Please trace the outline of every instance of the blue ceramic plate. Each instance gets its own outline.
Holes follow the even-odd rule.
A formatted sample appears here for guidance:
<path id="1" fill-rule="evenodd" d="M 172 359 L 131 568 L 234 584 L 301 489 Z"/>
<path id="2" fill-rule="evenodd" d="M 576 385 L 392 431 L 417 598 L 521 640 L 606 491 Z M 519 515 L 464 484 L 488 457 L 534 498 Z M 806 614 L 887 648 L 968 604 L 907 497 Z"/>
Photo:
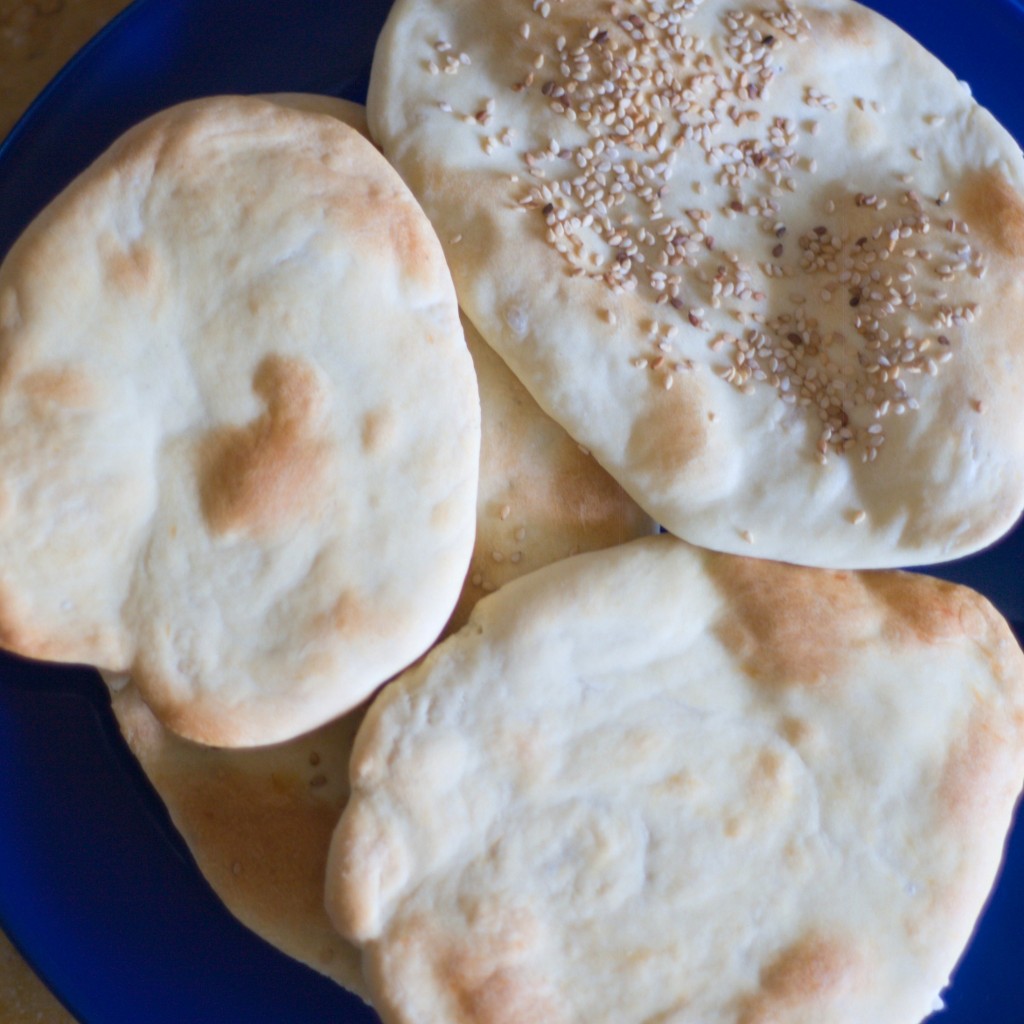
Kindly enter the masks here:
<path id="1" fill-rule="evenodd" d="M 0 656 L 0 924 L 82 1024 L 370 1024 L 375 1015 L 332 983 L 279 955 L 235 922 L 208 889 L 158 801 L 120 739 L 103 686 L 91 671 L 36 665 Z M 44 203 L 124 130 L 153 111 L 189 97 L 220 92 L 308 90 L 363 100 L 373 45 L 390 0 L 139 0 L 68 64 L 0 147 L 0 257 Z M 1016 137 L 1024 141 L 1024 4 L 1017 0 L 874 0 L 872 5 L 907 29 L 955 70 Z M 1019 821 L 1009 846 L 1003 876 L 946 996 L 947 1007 L 928 1024 L 1024 1024 L 1024 821 Z M 984 591 L 1015 623 L 1024 623 L 1024 529 L 1018 529 L 999 545 L 980 555 L 941 568 L 941 574 Z"/>

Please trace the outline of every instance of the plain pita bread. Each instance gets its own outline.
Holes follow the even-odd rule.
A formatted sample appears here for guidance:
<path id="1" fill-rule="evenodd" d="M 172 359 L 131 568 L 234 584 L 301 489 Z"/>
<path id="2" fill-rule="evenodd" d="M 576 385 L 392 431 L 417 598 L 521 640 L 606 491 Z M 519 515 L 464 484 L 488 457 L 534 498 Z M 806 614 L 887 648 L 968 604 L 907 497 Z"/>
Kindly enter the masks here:
<path id="1" fill-rule="evenodd" d="M 30 656 L 128 671 L 162 722 L 185 736 L 222 746 L 270 743 L 305 731 L 354 706 L 431 645 L 455 605 L 472 548 L 479 448 L 479 401 L 450 278 L 436 236 L 405 186 L 368 141 L 335 119 L 252 98 L 221 97 L 187 103 L 160 113 L 130 131 L 45 210 L 12 249 L 0 270 L 0 557 L 0 636 L 6 647 Z"/>
<path id="2" fill-rule="evenodd" d="M 714 549 L 814 565 L 885 568 L 946 560 L 989 544 L 1013 524 L 1024 505 L 1024 343 L 1024 159 L 1017 144 L 933 56 L 879 15 L 847 0 L 642 2 L 631 0 L 397 0 L 377 45 L 368 101 L 371 134 L 410 185 L 439 231 L 464 310 L 549 413 L 590 450 L 652 516 L 680 537 Z"/>
<path id="3" fill-rule="evenodd" d="M 711 1024 L 911 1024 L 932 1011 L 992 885 L 1024 771 L 1024 657 L 1006 623 L 975 592 L 920 575 L 815 570 L 703 551 L 666 535 L 567 560 L 517 580 L 477 605 L 467 626 L 385 690 L 371 706 L 356 739 L 351 765 L 352 794 L 331 845 L 327 907 L 342 934 L 362 944 L 371 999 L 387 1024 L 443 1020 L 455 1024 L 657 1021 Z"/>

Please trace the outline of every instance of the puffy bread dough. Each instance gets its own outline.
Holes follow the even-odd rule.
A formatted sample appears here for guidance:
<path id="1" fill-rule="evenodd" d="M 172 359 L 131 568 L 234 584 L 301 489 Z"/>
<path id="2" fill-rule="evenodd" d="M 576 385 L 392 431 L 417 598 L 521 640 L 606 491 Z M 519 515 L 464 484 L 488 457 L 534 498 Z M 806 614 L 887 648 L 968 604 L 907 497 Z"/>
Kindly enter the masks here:
<path id="1" fill-rule="evenodd" d="M 371 134 L 409 183 L 438 229 L 464 310 L 549 413 L 592 452 L 654 518 L 686 540 L 723 551 L 831 567 L 886 567 L 942 561 L 985 546 L 1013 525 L 1024 505 L 1024 343 L 1024 159 L 1017 144 L 933 56 L 879 15 L 846 0 L 727 2 L 723 0 L 566 0 L 528 5 L 510 0 L 397 0 L 377 46 L 367 103 Z"/>
<path id="2" fill-rule="evenodd" d="M 129 672 L 163 724 L 191 738 L 219 745 L 267 744 L 308 730 L 355 705 L 429 646 L 454 607 L 472 548 L 479 448 L 479 401 L 451 282 L 437 239 L 413 197 L 371 144 L 337 120 L 252 98 L 221 97 L 187 103 L 158 114 L 126 134 L 35 220 L 0 267 L 0 640 L 18 653 Z"/>
<path id="3" fill-rule="evenodd" d="M 995 875 L 1024 770 L 1024 657 L 1005 622 L 975 592 L 927 577 L 896 573 L 832 572 L 710 553 L 664 535 L 564 561 L 515 581 L 477 605 L 466 627 L 379 694 L 359 729 L 351 764 L 352 795 L 331 845 L 327 907 L 342 934 L 361 943 L 372 998 L 386 1023 L 438 1020 L 470 1024 L 531 1020 L 551 1022 L 698 1021 L 702 1024 L 911 1024 L 927 1016 L 967 940 Z"/>

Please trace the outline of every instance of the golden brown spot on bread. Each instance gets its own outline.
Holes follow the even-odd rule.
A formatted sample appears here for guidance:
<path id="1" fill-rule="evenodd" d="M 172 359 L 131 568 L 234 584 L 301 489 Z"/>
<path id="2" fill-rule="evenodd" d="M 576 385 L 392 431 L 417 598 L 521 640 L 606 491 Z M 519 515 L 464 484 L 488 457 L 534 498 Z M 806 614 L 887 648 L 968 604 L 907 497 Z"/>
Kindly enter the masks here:
<path id="1" fill-rule="evenodd" d="M 766 750 L 759 754 L 755 767 L 755 773 L 757 778 L 771 784 L 778 780 L 783 766 L 783 759 L 776 751 Z"/>
<path id="2" fill-rule="evenodd" d="M 480 979 L 471 971 L 465 971 L 456 959 L 451 964 L 450 982 L 460 1013 L 459 1020 L 471 1024 L 534 1024 L 564 1019 L 555 1010 L 551 999 L 544 994 L 533 974 L 521 968 L 499 966 Z"/>
<path id="3" fill-rule="evenodd" d="M 750 820 L 742 816 L 730 815 L 725 820 L 723 824 L 723 833 L 727 838 L 732 839 L 744 838 L 749 834 L 750 828 Z"/>
<path id="4" fill-rule="evenodd" d="M 441 933 L 438 924 L 429 916 L 418 912 L 393 922 L 385 943 L 373 944 L 365 961 L 373 989 L 382 1000 L 383 1016 L 388 1017 L 389 992 L 400 993 L 408 983 L 419 983 L 429 974 L 444 1003 L 446 1024 L 567 1024 L 570 1019 L 563 1002 L 544 972 L 541 951 L 542 927 L 536 915 L 523 907 L 510 906 L 497 896 L 466 900 L 464 907 L 466 930 L 460 938 Z"/>
<path id="5" fill-rule="evenodd" d="M 886 633 L 894 639 L 928 645 L 970 637 L 978 640 L 990 633 L 995 625 L 995 616 L 987 602 L 968 589 L 931 577 L 900 572 L 870 572 L 862 574 L 864 585 L 885 607 L 887 614 Z"/>
<path id="6" fill-rule="evenodd" d="M 708 557 L 708 570 L 730 607 L 714 628 L 719 640 L 740 659 L 749 676 L 776 687 L 821 683 L 839 667 L 843 655 L 835 637 L 844 637 L 848 647 L 860 638 L 881 633 L 892 641 L 928 645 L 969 637 L 980 639 L 991 636 L 1000 627 L 997 617 L 985 600 L 965 588 L 927 576 L 898 572 L 833 572 L 718 555 Z"/>
<path id="7" fill-rule="evenodd" d="M 682 770 L 666 777 L 657 787 L 674 794 L 691 794 L 697 791 L 699 787 L 696 779 L 692 773 L 685 770 Z"/>
<path id="8" fill-rule="evenodd" d="M 798 746 L 808 740 L 812 734 L 812 729 L 807 722 L 797 717 L 787 716 L 780 722 L 780 732 L 783 738 L 792 746 Z"/>
<path id="9" fill-rule="evenodd" d="M 705 453 L 707 446 L 707 423 L 701 403 L 680 400 L 675 392 L 668 392 L 658 389 L 651 392 L 651 400 L 645 412 L 635 421 L 629 437 L 626 456 L 629 464 L 635 466 L 640 475 L 658 478 L 677 476 Z"/>
<path id="10" fill-rule="evenodd" d="M 835 637 L 849 636 L 850 626 L 863 620 L 864 595 L 853 574 L 804 568 L 730 556 L 707 556 L 708 572 L 729 604 L 714 627 L 716 636 L 741 662 L 746 672 L 753 678 L 774 688 L 821 683 L 837 670 L 844 657 Z"/>
<path id="11" fill-rule="evenodd" d="M 381 630 L 381 623 L 375 619 L 370 602 L 351 589 L 346 589 L 337 598 L 331 607 L 326 620 L 316 622 L 314 629 L 317 633 L 322 630 L 351 635 L 368 635 Z"/>
<path id="12" fill-rule="evenodd" d="M 747 786 L 750 797 L 756 801 L 761 813 L 776 813 L 789 804 L 793 789 L 792 775 L 787 771 L 785 758 L 776 750 L 764 749 L 759 754 L 751 770 Z"/>
<path id="13" fill-rule="evenodd" d="M 857 969 L 858 959 L 852 947 L 837 940 L 811 935 L 800 940 L 783 950 L 761 970 L 759 990 L 743 998 L 739 1024 L 770 1024 L 790 1017 L 801 1008 L 825 1005 L 834 1000 L 850 987 Z"/>
<path id="14" fill-rule="evenodd" d="M 39 369 L 21 379 L 21 390 L 26 395 L 37 412 L 41 413 L 54 406 L 77 410 L 85 410 L 91 408 L 97 401 L 96 390 L 91 380 L 86 374 L 65 368 L 59 369 Z"/>
<path id="15" fill-rule="evenodd" d="M 330 400 L 312 365 L 298 358 L 268 356 L 259 364 L 253 382 L 254 391 L 263 399 L 267 410 L 253 422 L 241 427 L 225 427 L 208 437 L 201 454 L 200 497 L 203 514 L 212 532 L 220 534 L 235 530 L 254 535 L 279 529 L 315 510 L 327 484 L 331 465 L 331 445 L 322 434 L 322 422 Z"/>
<path id="16" fill-rule="evenodd" d="M 540 1021 L 556 1024 L 566 1018 L 552 987 L 542 972 L 535 966 L 542 930 L 537 916 L 524 908 L 509 907 L 494 899 L 469 910 L 473 930 L 469 940 L 451 948 L 434 966 L 440 983 L 449 987 L 459 1013 L 457 1020 L 466 1024 L 535 1024 Z"/>
<path id="17" fill-rule="evenodd" d="M 390 446 L 394 440 L 397 432 L 397 424 L 394 416 L 388 409 L 377 409 L 366 414 L 363 419 L 361 430 L 361 442 L 366 452 L 372 454 L 380 452 Z"/>
<path id="18" fill-rule="evenodd" d="M 875 18 L 864 9 L 846 8 L 839 10 L 825 10 L 811 6 L 801 7 L 801 13 L 811 27 L 814 41 L 822 45 L 838 45 L 844 48 L 859 47 L 868 48 L 874 45 L 876 36 L 875 30 L 876 26 Z"/>
<path id="19" fill-rule="evenodd" d="M 1024 257 L 1024 200 L 997 168 L 988 168 L 972 172 L 965 176 L 963 184 L 958 191 L 958 197 L 962 203 L 966 220 L 970 224 L 972 232 L 980 236 L 983 242 L 1000 250 L 1003 255 L 1018 259 Z"/>
<path id="20" fill-rule="evenodd" d="M 156 259 L 152 248 L 139 242 L 134 243 L 125 248 L 113 239 L 105 238 L 98 245 L 108 283 L 118 292 L 125 294 L 143 291 L 154 283 L 156 276 Z"/>
<path id="21" fill-rule="evenodd" d="M 418 219 L 414 218 L 412 210 L 407 210 L 404 205 L 394 211 L 390 221 L 390 229 L 393 251 L 401 255 L 409 273 L 416 277 L 416 269 L 430 259 L 424 244 L 422 229 Z"/>
<path id="22" fill-rule="evenodd" d="M 409 285 L 416 285 L 432 281 L 437 273 L 442 258 L 439 249 L 432 245 L 429 236 L 424 230 L 421 211 L 407 200 L 405 196 L 390 189 L 384 191 L 374 188 L 371 192 L 380 194 L 370 200 L 376 216 L 376 226 L 384 235 L 376 246 L 381 251 L 395 254 L 400 261 L 399 274 L 401 279 Z M 428 343 L 434 339 L 428 336 Z"/>
<path id="23" fill-rule="evenodd" d="M 1009 750 L 1010 742 L 1004 724 L 993 715 L 977 709 L 968 722 L 966 731 L 951 748 L 942 771 L 938 793 L 940 802 L 945 811 L 944 816 L 964 829 L 988 820 L 1000 813 L 1000 803 L 1015 794 L 1019 784 L 1010 786 L 1012 793 L 1006 794 L 1006 780 L 1017 777 L 1002 764 Z"/>

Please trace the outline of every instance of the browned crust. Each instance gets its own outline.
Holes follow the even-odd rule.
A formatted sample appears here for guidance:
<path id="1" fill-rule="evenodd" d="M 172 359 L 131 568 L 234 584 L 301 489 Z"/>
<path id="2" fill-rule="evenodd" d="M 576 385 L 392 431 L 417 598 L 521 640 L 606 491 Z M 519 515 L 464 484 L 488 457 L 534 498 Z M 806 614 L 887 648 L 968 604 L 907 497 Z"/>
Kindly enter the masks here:
<path id="1" fill-rule="evenodd" d="M 823 684 L 840 666 L 844 656 L 836 638 L 843 637 L 845 645 L 855 645 L 863 638 L 884 635 L 890 642 L 928 646 L 967 638 L 991 643 L 995 652 L 1017 648 L 1008 629 L 988 601 L 969 589 L 933 577 L 905 572 L 853 572 L 820 570 L 731 556 L 711 555 L 706 558 L 707 569 L 729 606 L 714 627 L 717 636 L 740 660 L 749 676 L 771 687 Z M 1011 670 L 1004 665 L 999 672 L 1007 677 Z"/>
<path id="2" fill-rule="evenodd" d="M 203 515 L 213 534 L 237 531 L 252 535 L 267 534 L 303 517 L 327 486 L 331 461 L 331 446 L 322 436 L 322 422 L 328 403 L 327 391 L 311 366 L 302 359 L 268 355 L 257 368 L 252 387 L 265 403 L 267 411 L 247 426 L 216 429 L 207 439 L 201 453 L 200 496 Z"/>
<path id="3" fill-rule="evenodd" d="M 441 933 L 428 917 L 417 913 L 396 924 L 385 947 L 371 947 L 369 969 L 384 985 L 375 989 L 389 1018 L 407 1024 L 418 1024 L 419 1018 L 412 1015 L 413 1008 L 405 1004 L 404 989 L 425 973 L 430 975 L 439 997 L 438 1010 L 450 1024 L 568 1024 L 572 1018 L 561 997 L 556 993 L 549 976 L 536 961 L 541 939 L 539 920 L 526 909 L 505 907 L 487 921 L 474 920 L 473 934 L 461 940 Z M 490 907 L 473 907 L 473 913 L 488 915 Z"/>
<path id="4" fill-rule="evenodd" d="M 761 970 L 759 989 L 742 999 L 739 1024 L 773 1024 L 788 1019 L 795 1010 L 810 1007 L 825 1007 L 853 986 L 859 972 L 859 959 L 855 949 L 850 943 L 811 934 L 800 939 L 784 949 Z"/>
<path id="5" fill-rule="evenodd" d="M 1024 259 L 1024 200 L 998 168 L 990 168 L 974 171 L 967 175 L 960 190 L 960 197 L 972 228 L 992 249 L 1011 259 Z"/>
<path id="6" fill-rule="evenodd" d="M 719 619 L 714 628 L 720 642 L 738 657 L 748 675 L 772 688 L 823 683 L 836 671 L 844 656 L 834 637 L 843 635 L 850 623 L 857 622 L 864 609 L 863 593 L 852 573 L 822 571 L 734 557 L 720 556 L 706 559 L 708 572 L 729 604 L 728 613 Z"/>
<path id="7" fill-rule="evenodd" d="M 631 464 L 642 467 L 644 473 L 659 477 L 675 477 L 682 474 L 706 453 L 708 446 L 708 427 L 702 390 L 694 383 L 684 402 L 671 392 L 654 392 L 650 405 L 637 419 L 630 433 L 627 450 L 627 458 Z"/>

